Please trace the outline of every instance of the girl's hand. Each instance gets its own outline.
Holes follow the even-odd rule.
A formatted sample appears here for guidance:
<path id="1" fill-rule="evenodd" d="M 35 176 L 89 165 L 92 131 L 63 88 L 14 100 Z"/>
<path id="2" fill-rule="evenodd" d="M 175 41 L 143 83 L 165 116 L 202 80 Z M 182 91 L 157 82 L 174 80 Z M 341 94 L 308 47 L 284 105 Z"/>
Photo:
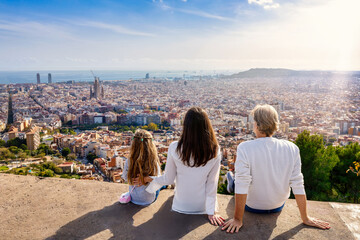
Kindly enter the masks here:
<path id="1" fill-rule="evenodd" d="M 222 226 L 225 220 L 225 219 L 220 216 L 221 215 L 214 214 L 216 215 L 208 215 L 208 219 L 209 219 L 212 225 L 218 226 Z"/>

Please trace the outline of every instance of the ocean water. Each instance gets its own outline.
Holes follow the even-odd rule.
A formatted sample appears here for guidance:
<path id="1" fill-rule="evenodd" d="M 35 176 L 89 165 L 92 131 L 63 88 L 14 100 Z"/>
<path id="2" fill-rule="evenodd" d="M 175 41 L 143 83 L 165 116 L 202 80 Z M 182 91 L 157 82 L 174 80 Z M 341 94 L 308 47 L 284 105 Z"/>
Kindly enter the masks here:
<path id="1" fill-rule="evenodd" d="M 52 77 L 52 82 L 61 82 L 68 81 L 72 80 L 76 82 L 89 81 L 93 81 L 94 77 L 90 71 L 82 71 L 0 71 L 0 84 L 32 83 L 36 83 L 37 81 L 36 74 L 39 73 L 41 83 L 48 83 L 48 73 L 51 73 Z M 149 73 L 150 78 L 167 78 L 171 79 L 176 77 L 180 77 L 191 78 L 192 76 L 207 75 L 225 74 L 229 74 L 234 73 L 229 71 L 133 71 L 103 70 L 101 71 L 94 71 L 95 76 L 100 77 L 100 80 L 120 80 L 141 79 L 145 78 L 146 73 Z"/>

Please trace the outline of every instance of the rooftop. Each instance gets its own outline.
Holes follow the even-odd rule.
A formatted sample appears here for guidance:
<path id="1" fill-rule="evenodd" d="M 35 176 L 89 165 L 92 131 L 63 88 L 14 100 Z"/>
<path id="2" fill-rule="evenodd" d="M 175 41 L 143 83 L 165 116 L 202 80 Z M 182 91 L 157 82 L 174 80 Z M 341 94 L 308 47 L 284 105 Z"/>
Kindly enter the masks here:
<path id="1" fill-rule="evenodd" d="M 42 179 L 31 176 L 21 176 L 6 174 L 0 174 L 1 185 L 0 190 L 0 235 L 2 239 L 163 239 L 291 239 L 360 239 L 360 205 L 310 201 L 308 207 L 309 215 L 329 221 L 332 227 L 329 231 L 306 227 L 301 223 L 295 200 L 287 200 L 283 210 L 280 214 L 258 215 L 260 214 L 245 213 L 245 223 L 239 233 L 231 235 L 224 232 L 218 227 L 210 225 L 204 215 L 185 215 L 170 211 L 173 197 L 173 190 L 161 190 L 158 200 L 150 206 L 142 207 L 131 204 L 122 205 L 116 202 L 121 192 L 127 191 L 128 185 L 122 184 L 92 181 L 49 178 Z M 234 208 L 234 197 L 225 195 L 218 195 L 220 214 L 226 218 L 232 216 Z"/>

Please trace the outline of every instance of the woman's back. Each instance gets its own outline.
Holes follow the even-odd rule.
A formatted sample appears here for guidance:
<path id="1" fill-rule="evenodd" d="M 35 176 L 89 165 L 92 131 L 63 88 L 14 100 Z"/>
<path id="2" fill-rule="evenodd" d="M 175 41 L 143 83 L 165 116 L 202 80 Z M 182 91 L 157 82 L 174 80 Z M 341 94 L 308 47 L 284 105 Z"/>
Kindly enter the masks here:
<path id="1" fill-rule="evenodd" d="M 207 162 L 205 166 L 195 167 L 186 166 L 177 152 L 178 141 L 172 143 L 169 147 L 165 173 L 164 175 L 153 180 L 146 191 L 152 192 L 163 185 L 173 184 L 175 180 L 176 186 L 172 209 L 178 212 L 190 214 L 214 214 L 216 203 L 216 194 L 219 170 L 220 168 L 221 155 L 219 149 L 217 156 Z"/>

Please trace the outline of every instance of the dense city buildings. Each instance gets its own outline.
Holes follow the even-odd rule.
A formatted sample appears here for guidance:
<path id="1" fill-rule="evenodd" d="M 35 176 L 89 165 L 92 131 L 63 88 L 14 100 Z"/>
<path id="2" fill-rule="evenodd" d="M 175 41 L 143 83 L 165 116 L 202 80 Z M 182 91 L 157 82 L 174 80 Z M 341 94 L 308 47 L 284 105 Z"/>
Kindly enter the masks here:
<path id="1" fill-rule="evenodd" d="M 181 125 L 185 112 L 192 106 L 200 106 L 207 111 L 214 127 L 223 155 L 222 168 L 233 169 L 233 164 L 236 157 L 236 147 L 240 142 L 254 139 L 252 118 L 250 112 L 258 104 L 270 104 L 278 111 L 280 124 L 275 137 L 293 140 L 304 130 L 322 135 L 327 145 L 346 145 L 352 142 L 360 142 L 360 79 L 358 75 L 347 73 L 312 73 L 289 75 L 275 74 L 270 70 L 264 75 L 254 74 L 255 69 L 242 75 L 222 76 L 205 76 L 188 79 L 150 79 L 148 73 L 143 80 L 113 81 L 102 81 L 96 76 L 94 82 L 71 82 L 48 84 L 13 84 L 0 88 L 0 97 L 1 105 L 0 128 L 5 129 L 10 92 L 12 101 L 13 124 L 1 137 L 5 140 L 16 138 L 26 139 L 28 150 L 35 150 L 42 141 L 47 144 L 55 151 L 61 151 L 66 148 L 79 160 L 85 163 L 89 154 L 95 156 L 93 168 L 82 166 L 83 177 L 90 179 L 105 179 L 118 182 L 122 181 L 120 177 L 124 161 L 128 156 L 133 132 L 138 126 L 151 130 L 158 148 L 160 161 L 165 163 L 167 148 L 171 142 L 177 140 L 181 132 Z M 73 134 L 58 132 L 61 127 L 76 130 Z M 90 172 L 98 172 L 97 178 Z M 60 167 L 72 168 L 66 164 Z M 74 168 L 80 170 L 75 164 Z"/>

